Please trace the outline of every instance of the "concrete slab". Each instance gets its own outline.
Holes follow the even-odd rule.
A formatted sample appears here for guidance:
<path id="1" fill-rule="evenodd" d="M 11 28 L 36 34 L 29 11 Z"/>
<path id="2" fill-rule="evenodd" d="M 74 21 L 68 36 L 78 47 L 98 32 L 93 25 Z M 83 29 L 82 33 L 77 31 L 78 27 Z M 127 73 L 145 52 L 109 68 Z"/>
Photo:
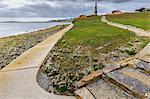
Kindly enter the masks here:
<path id="1" fill-rule="evenodd" d="M 56 43 L 62 36 L 62 35 L 73 27 L 73 24 L 72 24 L 68 26 L 68 27 L 53 35 L 44 41 L 32 48 L 28 50 L 7 66 L 3 69 L 0 72 L 0 99 L 75 99 L 75 97 L 69 96 L 60 96 L 52 94 L 47 92 L 41 88 L 39 86 L 36 79 L 39 68 L 48 54 L 52 48 Z"/>
<path id="2" fill-rule="evenodd" d="M 6 72 L 0 72 L 0 99 L 75 99 L 72 97 L 68 97 L 55 95 L 51 93 L 49 93 L 44 90 L 40 87 L 36 81 L 36 77 L 38 70 L 38 68 L 32 68 L 30 69 L 17 70 Z"/>

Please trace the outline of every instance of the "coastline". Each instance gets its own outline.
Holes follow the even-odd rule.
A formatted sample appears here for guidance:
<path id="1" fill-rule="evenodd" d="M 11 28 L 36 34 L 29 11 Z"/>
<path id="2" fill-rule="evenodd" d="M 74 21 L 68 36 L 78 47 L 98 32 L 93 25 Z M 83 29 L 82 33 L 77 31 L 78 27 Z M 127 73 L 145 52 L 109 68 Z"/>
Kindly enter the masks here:
<path id="1" fill-rule="evenodd" d="M 36 45 L 50 36 L 54 34 L 67 26 L 68 25 L 56 25 L 56 26 L 48 28 L 37 30 L 34 31 L 21 34 L 15 35 L 4 37 L 0 37 L 0 69 L 1 69 L 8 65 L 11 61 L 15 59 L 19 56 L 24 52 L 30 48 Z"/>
<path id="2" fill-rule="evenodd" d="M 8 37 L 11 36 L 15 36 L 21 34 L 25 34 L 38 31 L 41 30 L 53 27 L 57 25 L 61 25 L 70 24 L 69 22 L 65 22 L 63 23 L 59 22 L 59 23 L 54 22 L 48 23 L 50 22 L 43 22 L 43 24 L 40 23 L 42 22 L 38 23 L 42 25 L 39 25 L 35 22 L 31 23 L 33 22 L 16 22 L 6 23 L 7 22 L 3 23 L 0 22 L 0 25 L 4 25 L 4 32 L 2 28 L 2 32 L 0 28 L 0 33 L 3 33 L 1 34 L 0 34 L 0 38 Z M 8 31 L 6 30 L 5 32 L 5 24 L 7 25 L 8 24 L 12 24 L 12 28 L 11 25 L 9 25 L 6 27 L 10 26 L 10 30 Z M 19 26 L 17 26 L 17 24 L 22 26 L 20 26 L 21 28 L 20 28 L 17 28 L 17 32 L 16 30 L 13 29 Z M 27 29 L 23 29 L 25 28 L 22 29 L 24 30 L 20 29 L 27 26 Z M 24 25 L 21 24 L 26 24 L 26 23 L 28 24 L 24 26 Z M 33 27 L 29 24 L 32 23 Z M 43 25 L 44 23 L 48 25 Z M 35 28 L 34 25 L 37 25 Z M 28 27 L 31 26 L 31 28 Z M 19 32 L 18 30 L 19 29 Z"/>

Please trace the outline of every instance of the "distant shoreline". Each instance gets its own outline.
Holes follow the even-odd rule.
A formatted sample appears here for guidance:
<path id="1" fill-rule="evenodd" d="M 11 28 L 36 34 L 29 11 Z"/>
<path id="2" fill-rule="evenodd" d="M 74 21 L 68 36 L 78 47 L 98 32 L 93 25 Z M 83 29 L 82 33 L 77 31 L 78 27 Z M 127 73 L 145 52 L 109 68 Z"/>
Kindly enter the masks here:
<path id="1" fill-rule="evenodd" d="M 34 21 L 30 22 L 29 20 L 29 22 L 17 21 L 1 21 L 0 23 L 49 23 L 54 22 L 52 23 L 63 22 L 73 22 L 71 21 L 59 21 L 55 20 L 57 21 Z"/>
<path id="2" fill-rule="evenodd" d="M 19 56 L 24 52 L 34 46 L 47 38 L 52 35 L 59 31 L 67 26 L 68 25 L 58 25 L 50 28 L 42 29 L 32 32 L 30 32 L 23 34 L 14 35 L 0 38 L 0 69 L 1 69 L 8 65 L 11 61 L 15 59 Z"/>
<path id="3" fill-rule="evenodd" d="M 35 21 L 29 22 L 31 21 L 26 22 L 20 21 L 1 21 L 0 23 L 49 23 L 51 21 Z"/>
<path id="4" fill-rule="evenodd" d="M 56 22 L 72 22 L 72 18 L 68 19 L 65 19 L 55 20 L 41 21 L 0 21 L 0 23 L 43 23 Z"/>
<path id="5" fill-rule="evenodd" d="M 71 22 L 44 22 L 46 23 L 42 22 L 36 22 L 38 23 L 31 22 L 27 23 L 29 22 L 13 22 L 9 23 L 11 22 L 1 23 L 0 21 L 0 28 L 2 25 L 2 28 L 0 30 L 0 38 L 8 37 L 10 36 L 14 36 L 22 34 L 27 34 L 33 32 L 34 32 L 45 29 L 53 27 L 57 25 L 71 24 L 69 23 Z M 5 29 L 6 26 L 6 31 Z M 7 25 L 8 23 L 8 27 Z M 15 29 L 16 27 L 16 31 Z M 27 28 L 24 28 L 25 27 Z"/>

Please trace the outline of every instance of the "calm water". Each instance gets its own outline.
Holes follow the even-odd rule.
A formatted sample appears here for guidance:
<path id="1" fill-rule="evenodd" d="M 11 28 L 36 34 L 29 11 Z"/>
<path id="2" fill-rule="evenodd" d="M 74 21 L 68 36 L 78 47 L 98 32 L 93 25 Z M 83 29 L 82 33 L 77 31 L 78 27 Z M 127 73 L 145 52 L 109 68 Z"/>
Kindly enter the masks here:
<path id="1" fill-rule="evenodd" d="M 50 22 L 48 23 L 0 23 L 0 37 L 4 37 L 7 36 L 20 34 L 33 31 L 46 28 L 51 27 L 58 25 L 65 24 L 70 24 L 68 23 L 53 22 Z"/>

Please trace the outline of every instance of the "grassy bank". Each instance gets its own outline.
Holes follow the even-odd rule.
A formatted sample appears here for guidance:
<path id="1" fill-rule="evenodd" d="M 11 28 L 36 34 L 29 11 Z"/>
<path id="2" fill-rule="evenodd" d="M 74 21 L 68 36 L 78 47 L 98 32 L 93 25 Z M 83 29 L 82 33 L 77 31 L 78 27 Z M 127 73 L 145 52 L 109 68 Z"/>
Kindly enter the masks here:
<path id="1" fill-rule="evenodd" d="M 65 27 L 67 26 L 64 25 L 57 26 L 50 28 L 49 28 L 42 30 L 37 31 L 29 33 L 17 35 L 16 36 L 12 36 L 8 37 L 0 38 L 0 69 L 1 69 L 7 65 L 13 60 L 23 53 L 25 51 L 39 43 L 47 38 L 51 35 L 52 35 L 58 31 L 64 28 Z"/>
<path id="2" fill-rule="evenodd" d="M 150 30 L 150 12 L 141 12 L 139 13 L 129 13 L 118 15 L 109 15 L 108 14 L 107 19 L 111 21 L 116 22 L 127 25 L 132 25 L 136 27 L 143 28 L 145 30 Z"/>
<path id="3" fill-rule="evenodd" d="M 93 71 L 104 68 L 105 66 L 132 56 L 139 52 L 142 48 L 146 44 L 150 41 L 150 39 L 148 38 L 137 37 L 134 33 L 132 33 L 127 30 L 125 30 L 110 26 L 100 21 L 101 17 L 97 16 L 93 16 L 85 18 L 81 19 L 78 19 L 75 21 L 73 29 L 66 33 L 63 37 L 56 45 L 52 50 L 47 61 L 44 63 L 42 68 L 41 69 L 41 74 L 43 73 L 47 75 L 49 80 L 48 82 L 50 86 L 48 86 L 46 90 L 59 94 L 72 95 L 73 92 L 78 88 L 76 84 L 83 76 L 87 75 Z"/>

